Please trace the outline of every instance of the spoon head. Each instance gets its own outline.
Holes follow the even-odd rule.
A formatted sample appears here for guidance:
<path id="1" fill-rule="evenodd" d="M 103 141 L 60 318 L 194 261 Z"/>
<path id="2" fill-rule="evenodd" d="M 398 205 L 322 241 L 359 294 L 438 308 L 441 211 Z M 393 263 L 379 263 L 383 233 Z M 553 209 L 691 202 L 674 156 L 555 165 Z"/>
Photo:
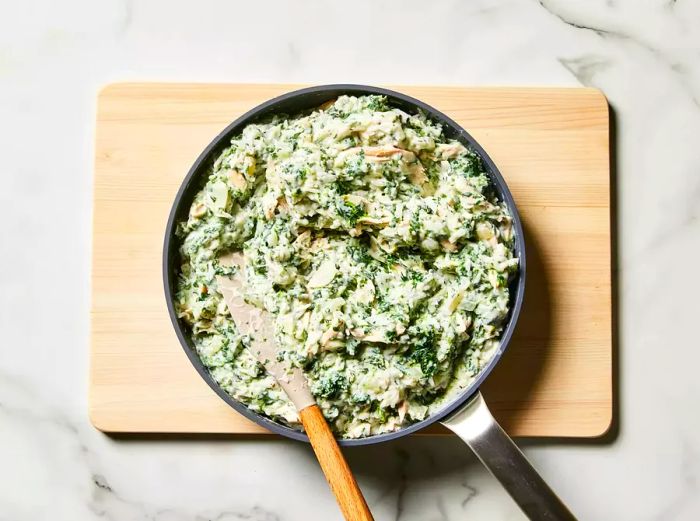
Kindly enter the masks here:
<path id="1" fill-rule="evenodd" d="M 229 311 L 239 332 L 248 337 L 247 347 L 249 351 L 277 381 L 284 390 L 298 410 L 302 409 L 315 404 L 315 400 L 308 387 L 306 379 L 301 369 L 297 367 L 291 367 L 284 359 L 278 358 L 278 350 L 272 318 L 269 313 L 246 302 L 244 298 L 245 290 L 244 276 L 245 262 L 243 255 L 239 253 L 232 253 L 220 257 L 220 263 L 226 266 L 237 266 L 238 270 L 236 274 L 230 277 L 217 276 L 216 280 L 219 291 L 222 295 Z"/>

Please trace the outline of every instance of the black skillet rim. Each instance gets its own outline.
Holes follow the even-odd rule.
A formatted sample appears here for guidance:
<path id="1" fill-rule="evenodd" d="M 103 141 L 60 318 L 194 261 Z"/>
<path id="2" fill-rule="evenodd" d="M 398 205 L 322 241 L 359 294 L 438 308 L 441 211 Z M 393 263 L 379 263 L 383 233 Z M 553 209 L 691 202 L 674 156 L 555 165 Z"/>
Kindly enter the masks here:
<path id="1" fill-rule="evenodd" d="M 446 136 L 458 140 L 479 154 L 498 196 L 506 205 L 513 221 L 515 253 L 519 259 L 519 270 L 510 285 L 510 310 L 498 350 L 472 383 L 451 402 L 427 418 L 397 431 L 356 439 L 338 439 L 342 446 L 361 446 L 393 440 L 415 432 L 447 417 L 462 406 L 477 393 L 480 386 L 501 358 L 511 340 L 524 298 L 526 263 L 524 238 L 521 220 L 512 196 L 499 170 L 479 143 L 464 129 L 454 121 L 436 109 L 414 98 L 388 89 L 354 84 L 332 84 L 305 88 L 289 92 L 265 102 L 245 113 L 230 124 L 209 144 L 192 165 L 175 197 L 166 226 L 163 253 L 163 280 L 168 313 L 180 343 L 197 372 L 220 397 L 237 412 L 274 433 L 297 440 L 308 442 L 308 437 L 304 433 L 275 422 L 253 411 L 226 393 L 213 379 L 202 363 L 192 346 L 186 333 L 186 327 L 177 317 L 174 307 L 174 287 L 177 277 L 175 273 L 178 243 L 174 233 L 177 222 L 188 213 L 193 197 L 201 185 L 201 177 L 221 151 L 229 144 L 230 138 L 248 124 L 272 115 L 280 113 L 292 115 L 315 107 L 342 94 L 355 95 L 377 94 L 386 96 L 392 105 L 411 113 L 421 111 L 431 119 L 442 124 Z"/>

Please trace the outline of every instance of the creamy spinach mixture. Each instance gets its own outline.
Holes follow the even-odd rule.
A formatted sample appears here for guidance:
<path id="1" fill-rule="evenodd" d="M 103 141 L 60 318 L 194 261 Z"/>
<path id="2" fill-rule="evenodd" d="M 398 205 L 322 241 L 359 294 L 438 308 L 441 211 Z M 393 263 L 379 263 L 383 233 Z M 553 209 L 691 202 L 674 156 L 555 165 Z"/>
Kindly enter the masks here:
<path id="1" fill-rule="evenodd" d="M 218 259 L 230 251 L 243 251 L 245 260 L 246 301 L 268 311 L 274 321 L 280 360 L 303 368 L 312 391 L 335 433 L 344 437 L 357 438 L 392 431 L 425 418 L 471 382 L 499 346 L 499 337 L 509 308 L 509 277 L 516 271 L 511 220 L 504 205 L 496 199 L 479 156 L 456 141 L 445 138 L 439 125 L 420 114 L 409 114 L 390 106 L 383 96 L 342 97 L 311 113 L 248 125 L 215 160 L 203 189 L 196 195 L 186 222 L 179 223 L 181 267 L 176 298 L 177 314 L 189 325 L 197 353 L 216 381 L 228 393 L 254 411 L 291 426 L 299 427 L 298 415 L 284 392 L 247 350 L 217 288 L 216 275 L 231 275 L 233 269 Z"/>

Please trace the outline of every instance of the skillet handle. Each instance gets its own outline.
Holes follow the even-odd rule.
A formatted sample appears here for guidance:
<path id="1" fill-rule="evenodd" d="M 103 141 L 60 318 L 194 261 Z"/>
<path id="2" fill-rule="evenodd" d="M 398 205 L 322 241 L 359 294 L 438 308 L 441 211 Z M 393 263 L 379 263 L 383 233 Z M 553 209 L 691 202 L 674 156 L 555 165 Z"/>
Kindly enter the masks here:
<path id="1" fill-rule="evenodd" d="M 300 418 L 310 442 L 331 489 L 346 520 L 351 521 L 374 521 L 371 513 L 350 468 L 341 451 L 318 405 L 314 404 L 299 411 Z"/>
<path id="2" fill-rule="evenodd" d="M 481 394 L 477 393 L 465 406 L 450 417 L 442 421 L 445 426 L 454 432 L 467 444 L 486 467 L 501 483 L 510 495 L 530 519 L 535 520 L 567 521 L 576 519 L 573 515 L 531 465 L 519 449 L 492 416 Z"/>

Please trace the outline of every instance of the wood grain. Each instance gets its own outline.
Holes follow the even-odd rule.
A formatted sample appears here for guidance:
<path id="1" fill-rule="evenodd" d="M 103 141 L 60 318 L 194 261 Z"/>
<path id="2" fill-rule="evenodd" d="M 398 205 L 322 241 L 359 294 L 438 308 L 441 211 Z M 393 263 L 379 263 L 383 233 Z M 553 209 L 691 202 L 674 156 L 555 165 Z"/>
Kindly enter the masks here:
<path id="1" fill-rule="evenodd" d="M 488 405 L 504 428 L 513 436 L 597 436 L 606 432 L 612 418 L 611 305 L 608 108 L 604 97 L 595 89 L 395 87 L 438 108 L 459 122 L 481 143 L 499 167 L 513 192 L 526 229 L 528 276 L 525 304 L 513 342 L 483 389 Z M 101 90 L 98 99 L 94 199 L 90 390 L 90 416 L 95 427 L 108 432 L 213 433 L 262 434 L 268 432 L 235 413 L 209 389 L 191 366 L 175 336 L 166 311 L 160 271 L 164 228 L 170 207 L 182 179 L 201 150 L 234 118 L 265 100 L 295 87 L 278 85 L 116 84 Z"/>
<path id="2" fill-rule="evenodd" d="M 351 470 L 340 449 L 318 405 L 312 405 L 299 411 L 300 418 L 321 467 L 332 491 L 344 516 L 347 521 L 373 521 L 372 515 Z"/>

